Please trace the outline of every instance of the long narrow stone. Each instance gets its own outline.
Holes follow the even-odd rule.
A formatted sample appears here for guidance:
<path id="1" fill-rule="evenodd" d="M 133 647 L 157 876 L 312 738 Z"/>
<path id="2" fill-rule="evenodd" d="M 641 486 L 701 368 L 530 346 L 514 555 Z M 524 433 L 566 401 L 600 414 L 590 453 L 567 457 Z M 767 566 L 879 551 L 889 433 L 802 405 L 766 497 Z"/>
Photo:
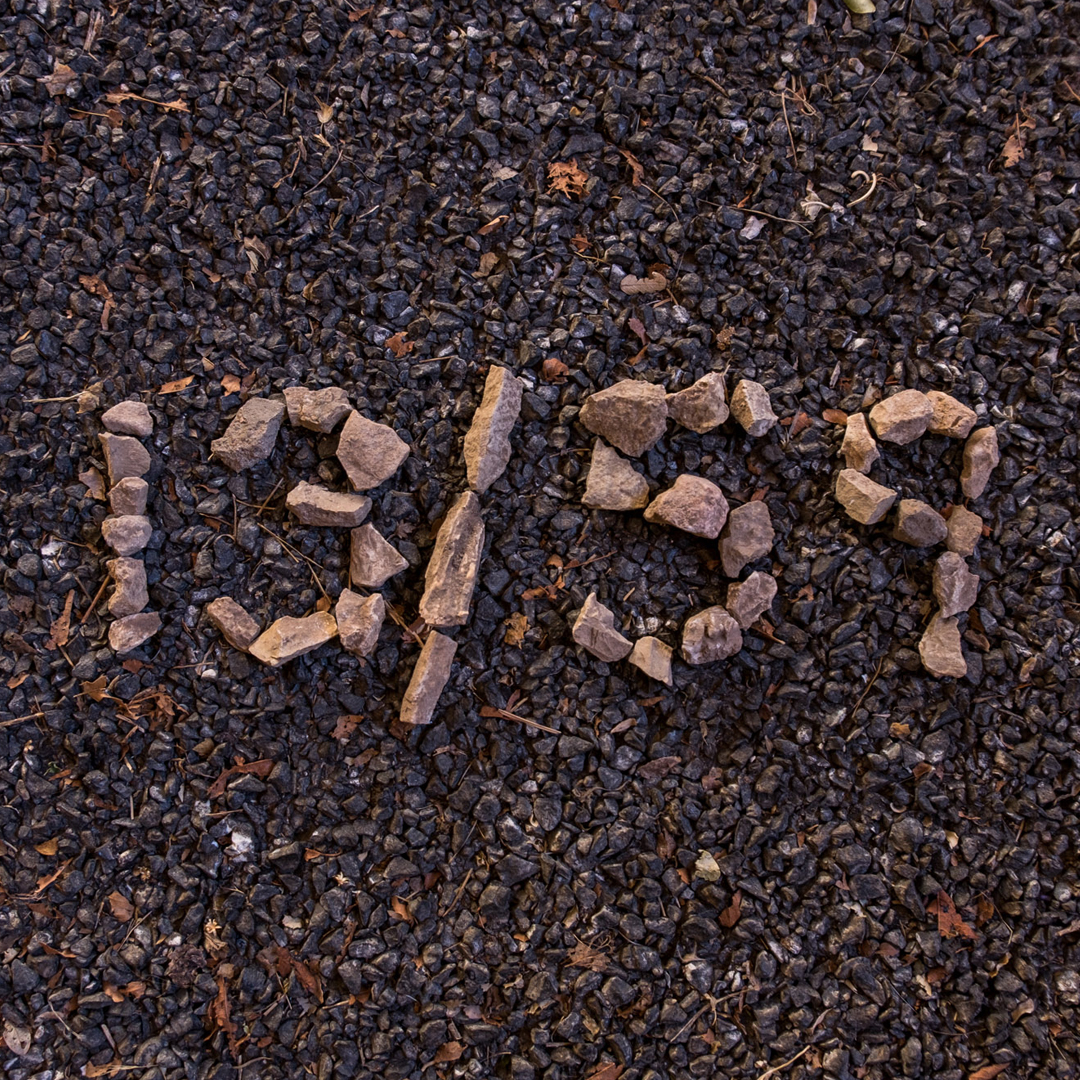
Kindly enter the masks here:
<path id="1" fill-rule="evenodd" d="M 344 648 L 360 657 L 367 657 L 375 648 L 386 611 L 386 606 L 382 596 L 377 593 L 365 598 L 347 589 L 341 592 L 334 611 L 341 643 Z"/>
<path id="2" fill-rule="evenodd" d="M 471 491 L 459 496 L 441 525 L 425 576 L 425 590 L 419 606 L 420 615 L 430 627 L 443 627 L 463 625 L 467 621 L 484 541 L 484 528 L 478 496 Z"/>
<path id="3" fill-rule="evenodd" d="M 457 646 L 453 639 L 431 630 L 420 653 L 402 702 L 400 717 L 402 724 L 423 725 L 431 722 L 438 700 L 449 678 Z"/>
<path id="4" fill-rule="evenodd" d="M 488 374 L 481 404 L 474 415 L 470 428 L 464 439 L 464 450 L 469 486 L 478 493 L 483 493 L 504 472 L 511 454 L 509 435 L 520 414 L 523 387 L 521 381 L 505 368 L 492 365 Z"/>
<path id="5" fill-rule="evenodd" d="M 336 621 L 329 612 L 320 612 L 301 618 L 283 617 L 276 620 L 251 644 L 248 650 L 253 657 L 272 667 L 276 667 L 317 648 L 337 635 Z"/>

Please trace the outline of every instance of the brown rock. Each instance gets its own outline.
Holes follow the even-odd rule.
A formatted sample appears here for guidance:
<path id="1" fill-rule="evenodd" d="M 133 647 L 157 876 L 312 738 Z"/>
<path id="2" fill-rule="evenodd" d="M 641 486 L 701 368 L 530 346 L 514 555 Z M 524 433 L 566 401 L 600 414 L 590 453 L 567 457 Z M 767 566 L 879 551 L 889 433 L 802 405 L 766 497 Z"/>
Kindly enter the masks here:
<path id="1" fill-rule="evenodd" d="M 364 521 L 371 507 L 371 499 L 362 495 L 351 493 L 333 492 L 319 485 L 301 482 L 288 493 L 285 506 L 305 525 L 319 526 L 356 527 Z"/>
<path id="2" fill-rule="evenodd" d="M 347 589 L 340 594 L 334 611 L 341 643 L 345 649 L 360 657 L 367 657 L 375 649 L 386 612 L 386 606 L 382 596 L 377 593 L 365 598 Z"/>
<path id="3" fill-rule="evenodd" d="M 310 652 L 334 638 L 337 634 L 336 621 L 328 612 L 318 612 L 301 618 L 285 617 L 275 620 L 250 646 L 248 650 L 252 656 L 271 667 L 275 667 Z"/>
<path id="4" fill-rule="evenodd" d="M 142 560 L 125 557 L 120 557 L 107 561 L 106 565 L 114 584 L 114 590 L 108 604 L 108 611 L 115 617 L 123 617 L 141 612 L 149 600 L 145 567 Z"/>
<path id="5" fill-rule="evenodd" d="M 130 556 L 144 549 L 150 540 L 153 531 L 148 517 L 135 515 L 109 516 L 101 524 L 102 536 L 107 545 L 120 556 Z"/>
<path id="6" fill-rule="evenodd" d="M 759 437 L 767 433 L 777 422 L 777 417 L 773 411 L 769 394 L 766 388 L 758 382 L 743 379 L 737 383 L 731 401 L 731 413 L 748 434 L 754 437 Z"/>
<path id="7" fill-rule="evenodd" d="M 370 525 L 364 525 L 351 531 L 351 541 L 350 577 L 353 583 L 368 588 L 379 588 L 390 578 L 407 568 L 408 562 Z"/>
<path id="8" fill-rule="evenodd" d="M 893 535 L 896 539 L 915 546 L 924 547 L 932 546 L 945 540 L 947 533 L 947 524 L 943 516 L 927 504 L 919 500 L 909 499 L 902 499 L 898 506 L 898 516 Z"/>
<path id="9" fill-rule="evenodd" d="M 355 490 L 366 490 L 377 487 L 395 473 L 409 453 L 409 446 L 390 427 L 370 421 L 355 412 L 351 412 L 339 437 L 337 456 Z"/>
<path id="10" fill-rule="evenodd" d="M 430 631 L 421 651 L 402 701 L 400 720 L 403 724 L 422 725 L 430 723 L 440 696 L 449 678 L 457 645 L 452 639 L 435 631 Z"/>
<path id="11" fill-rule="evenodd" d="M 658 495 L 649 505 L 643 514 L 647 521 L 669 525 L 698 536 L 713 539 L 719 535 L 728 515 L 728 503 L 723 493 L 716 485 L 704 478 L 683 474 L 678 477 L 671 488 Z"/>
<path id="12" fill-rule="evenodd" d="M 120 481 L 129 477 L 140 478 L 150 469 L 151 459 L 147 450 L 137 439 L 130 436 L 104 433 L 98 435 L 102 445 L 111 485 L 115 485 Z"/>
<path id="13" fill-rule="evenodd" d="M 140 401 L 126 401 L 113 406 L 102 415 L 102 423 L 108 432 L 145 438 L 153 433 L 153 420 L 147 406 Z"/>
<path id="14" fill-rule="evenodd" d="M 330 433 L 338 423 L 352 411 L 351 404 L 345 391 L 338 387 L 331 387 L 319 390 L 313 390 L 303 387 L 290 387 L 283 390 L 290 424 L 323 433 Z"/>
<path id="15" fill-rule="evenodd" d="M 429 626 L 438 628 L 462 625 L 467 622 L 484 541 L 484 527 L 478 495 L 471 491 L 460 495 L 450 509 L 439 529 L 425 575 L 425 589 L 419 605 L 420 615 Z"/>
<path id="16" fill-rule="evenodd" d="M 688 664 L 699 665 L 731 657 L 742 648 L 742 633 L 735 619 L 722 607 L 713 606 L 688 619 L 683 627 L 682 654 Z"/>
<path id="17" fill-rule="evenodd" d="M 622 380 L 608 388 L 593 394 L 586 400 L 579 414 L 580 421 L 586 428 L 629 456 L 636 457 L 652 448 L 665 433 L 668 411 L 665 392 L 661 386 L 636 380 Z"/>
<path id="18" fill-rule="evenodd" d="M 261 398 L 251 398 L 241 406 L 230 422 L 224 434 L 211 442 L 211 451 L 229 468 L 237 472 L 267 460 L 273 451 L 285 410 L 283 402 Z"/>
<path id="19" fill-rule="evenodd" d="M 935 564 L 933 576 L 933 591 L 940 608 L 940 614 L 947 618 L 968 611 L 976 601 L 980 582 L 979 576 L 969 570 L 962 556 L 953 552 L 946 552 L 939 556 Z"/>
<path id="20" fill-rule="evenodd" d="M 773 546 L 775 536 L 768 507 L 763 500 L 747 503 L 731 511 L 718 544 L 724 576 L 738 577 L 743 568 L 749 563 L 767 555 Z"/>
<path id="21" fill-rule="evenodd" d="M 110 647 L 118 654 L 124 654 L 137 648 L 158 632 L 161 626 L 160 616 L 155 612 L 133 614 L 117 619 L 110 625 L 108 634 Z"/>
<path id="22" fill-rule="evenodd" d="M 990 475 L 1000 460 L 997 433 L 993 427 L 984 427 L 975 431 L 968 437 L 963 454 L 963 467 L 961 475 L 961 487 L 965 496 L 974 499 L 980 497 L 987 485 Z"/>
<path id="23" fill-rule="evenodd" d="M 572 629 L 572 636 L 575 642 L 603 661 L 610 663 L 623 659 L 632 651 L 633 644 L 619 633 L 614 626 L 614 613 L 599 603 L 596 593 L 592 592 L 588 597 L 579 612 Z"/>
<path id="24" fill-rule="evenodd" d="M 489 370 L 481 404 L 474 414 L 472 422 L 464 440 L 464 451 L 469 487 L 482 494 L 504 472 L 511 454 L 510 433 L 520 414 L 523 385 L 508 369 L 493 365 Z"/>
<path id="25" fill-rule="evenodd" d="M 777 584 L 772 575 L 756 570 L 745 581 L 728 584 L 726 607 L 741 629 L 747 629 L 770 608 L 777 593 Z"/>
<path id="26" fill-rule="evenodd" d="M 613 449 L 605 445 L 602 440 L 596 439 L 586 480 L 583 504 L 592 508 L 620 511 L 643 508 L 649 501 L 649 492 L 647 480 Z"/>
<path id="27" fill-rule="evenodd" d="M 961 640 L 956 617 L 945 617 L 936 612 L 920 639 L 918 648 L 923 665 L 930 674 L 936 677 L 963 677 L 968 670 L 961 647 Z"/>
<path id="28" fill-rule="evenodd" d="M 926 392 L 926 396 L 931 403 L 933 414 L 928 427 L 929 432 L 956 438 L 967 438 L 977 419 L 975 411 L 950 395 L 936 390 Z"/>
<path id="29" fill-rule="evenodd" d="M 636 666 L 652 679 L 662 682 L 669 686 L 673 685 L 672 672 L 672 661 L 673 649 L 657 638 L 646 635 L 635 642 L 628 661 Z"/>
<path id="30" fill-rule="evenodd" d="M 218 597 L 207 605 L 205 609 L 207 617 L 220 632 L 231 646 L 245 652 L 260 635 L 260 625 L 237 601 L 228 597 Z"/>
<path id="31" fill-rule="evenodd" d="M 148 492 L 148 485 L 144 479 L 131 476 L 123 479 L 113 485 L 109 492 L 109 502 L 112 513 L 119 516 L 130 515 L 140 516 L 144 514 L 146 509 Z"/>
<path id="32" fill-rule="evenodd" d="M 948 531 L 946 545 L 949 550 L 963 556 L 972 556 L 978 541 L 982 536 L 983 522 L 981 517 L 961 506 L 954 506 L 947 522 Z"/>
<path id="33" fill-rule="evenodd" d="M 704 376 L 685 390 L 667 395 L 668 414 L 675 422 L 698 433 L 708 432 L 726 421 L 729 415 L 729 409 L 727 404 L 724 376 L 717 371 Z"/>
<path id="34" fill-rule="evenodd" d="M 870 422 L 880 439 L 902 445 L 910 443 L 926 432 L 933 416 L 933 407 L 925 394 L 910 388 L 893 395 L 874 406 L 870 413 Z"/>
<path id="35" fill-rule="evenodd" d="M 865 416 L 861 413 L 853 413 L 848 419 L 840 451 L 845 459 L 846 467 L 864 474 L 868 473 L 871 467 L 880 457 L 880 453 L 868 427 Z"/>
<path id="36" fill-rule="evenodd" d="M 854 469 L 843 469 L 838 476 L 836 490 L 837 499 L 850 517 L 863 524 L 874 524 L 883 518 L 895 500 L 897 493 L 893 490 L 878 484 Z"/>

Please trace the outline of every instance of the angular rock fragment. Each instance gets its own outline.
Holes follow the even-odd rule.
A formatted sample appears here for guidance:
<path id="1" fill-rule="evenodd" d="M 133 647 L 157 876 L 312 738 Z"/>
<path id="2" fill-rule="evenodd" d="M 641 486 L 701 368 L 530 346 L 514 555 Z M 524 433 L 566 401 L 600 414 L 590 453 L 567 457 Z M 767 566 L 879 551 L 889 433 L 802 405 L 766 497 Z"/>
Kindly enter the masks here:
<path id="1" fill-rule="evenodd" d="M 586 400 L 579 414 L 580 421 L 586 428 L 629 456 L 636 457 L 652 448 L 665 433 L 668 410 L 665 391 L 661 386 L 637 380 L 622 380 L 608 388 L 593 394 Z"/>
<path id="2" fill-rule="evenodd" d="M 128 477 L 139 478 L 149 471 L 151 464 L 151 459 L 147 450 L 137 439 L 130 436 L 105 433 L 98 435 L 102 445 L 111 486 Z"/>
<path id="3" fill-rule="evenodd" d="M 981 517 L 961 506 L 954 506 L 947 521 L 947 532 L 946 545 L 949 551 L 965 556 L 973 555 L 978 540 L 982 537 L 983 521 Z"/>
<path id="4" fill-rule="evenodd" d="M 330 433 L 338 423 L 352 411 L 348 396 L 344 390 L 338 387 L 331 387 L 319 390 L 313 390 L 303 387 L 290 387 L 283 390 L 290 424 L 323 433 Z"/>
<path id="5" fill-rule="evenodd" d="M 108 494 L 109 502 L 112 513 L 119 516 L 130 515 L 143 515 L 146 509 L 148 492 L 148 485 L 146 481 L 138 477 L 131 476 L 123 479 L 113 485 Z"/>
<path id="6" fill-rule="evenodd" d="M 730 414 L 727 403 L 724 376 L 716 371 L 702 377 L 685 390 L 668 394 L 666 399 L 669 417 L 684 427 L 699 433 L 705 433 L 725 422 Z"/>
<path id="7" fill-rule="evenodd" d="M 220 632 L 231 646 L 245 652 L 259 636 L 261 628 L 258 622 L 234 599 L 222 596 L 212 601 L 205 608 L 207 617 Z"/>
<path id="8" fill-rule="evenodd" d="M 673 682 L 671 669 L 673 649 L 659 639 L 651 636 L 644 636 L 635 642 L 628 660 L 651 678 L 671 686 Z"/>
<path id="9" fill-rule="evenodd" d="M 840 451 L 845 459 L 846 467 L 864 474 L 868 473 L 871 467 L 879 458 L 880 454 L 875 441 L 869 430 L 865 416 L 861 413 L 853 413 L 848 419 Z"/>
<path id="10" fill-rule="evenodd" d="M 747 564 L 765 556 L 772 548 L 775 536 L 768 507 L 763 500 L 748 502 L 730 512 L 718 545 L 724 576 L 736 578 Z"/>
<path id="11" fill-rule="evenodd" d="M 883 518 L 897 497 L 896 491 L 878 484 L 854 469 L 843 469 L 838 476 L 836 490 L 836 497 L 849 516 L 863 524 L 874 524 Z"/>
<path id="12" fill-rule="evenodd" d="M 975 431 L 968 437 L 963 454 L 963 467 L 961 475 L 961 487 L 965 496 L 974 499 L 980 497 L 987 485 L 990 475 L 1000 460 L 1000 454 L 996 429 L 992 427 L 984 427 Z"/>
<path id="13" fill-rule="evenodd" d="M 265 461 L 273 451 L 285 410 L 284 402 L 262 398 L 252 398 L 243 404 L 231 420 L 223 435 L 211 442 L 211 452 L 233 471 L 240 471 Z"/>
<path id="14" fill-rule="evenodd" d="M 368 588 L 379 588 L 390 578 L 407 568 L 407 560 L 370 525 L 364 525 L 351 531 L 350 577 L 353 583 Z"/>
<path id="15" fill-rule="evenodd" d="M 711 539 L 718 537 L 728 516 L 728 503 L 721 489 L 708 480 L 700 477 L 684 474 L 677 477 L 672 487 L 658 495 L 645 510 L 644 516 L 647 521 L 669 525 L 695 535 Z"/>
<path id="16" fill-rule="evenodd" d="M 429 634 L 421 651 L 402 701 L 400 720 L 403 724 L 422 725 L 430 723 L 439 698 L 449 678 L 457 645 L 452 639 L 433 630 Z"/>
<path id="17" fill-rule="evenodd" d="M 647 480 L 613 449 L 597 439 L 594 444 L 583 499 L 584 505 L 597 509 L 624 511 L 642 508 L 649 502 L 649 490 Z"/>
<path id="18" fill-rule="evenodd" d="M 351 412 L 339 437 L 337 457 L 355 490 L 367 490 L 378 486 L 394 474 L 410 452 L 408 444 L 403 441 L 392 428 L 368 420 L 356 412 Z"/>
<path id="19" fill-rule="evenodd" d="M 110 625 L 108 634 L 110 647 L 118 654 L 123 654 L 137 648 L 158 632 L 161 626 L 160 616 L 152 611 L 130 615 L 117 619 Z"/>
<path id="20" fill-rule="evenodd" d="M 765 434 L 776 424 L 778 419 L 772 408 L 770 396 L 766 388 L 756 381 L 743 379 L 737 383 L 731 401 L 731 413 L 751 437 L 759 437 Z"/>
<path id="21" fill-rule="evenodd" d="M 462 625 L 467 622 L 484 541 L 484 527 L 478 495 L 469 490 L 458 497 L 440 526 L 425 575 L 425 589 L 419 605 L 420 615 L 428 625 L 437 628 Z"/>
<path id="22" fill-rule="evenodd" d="M 772 575 L 756 570 L 746 580 L 729 584 L 725 606 L 741 629 L 747 629 L 770 608 L 777 593 L 777 583 Z"/>
<path id="23" fill-rule="evenodd" d="M 927 396 L 918 390 L 910 389 L 897 393 L 875 405 L 870 413 L 870 422 L 879 439 L 905 446 L 925 433 L 933 417 L 933 408 Z"/>
<path id="24" fill-rule="evenodd" d="M 128 557 L 119 557 L 108 561 L 106 565 L 114 585 L 114 591 L 108 603 L 108 611 L 115 617 L 123 617 L 141 612 L 149 601 L 145 566 L 142 560 Z"/>
<path id="25" fill-rule="evenodd" d="M 896 539 L 915 546 L 924 547 L 932 546 L 945 540 L 947 533 L 947 524 L 943 516 L 925 502 L 912 499 L 902 499 L 898 506 L 898 516 L 893 535 Z"/>
<path id="26" fill-rule="evenodd" d="M 977 418 L 975 411 L 952 396 L 941 391 L 931 390 L 925 395 L 931 404 L 933 412 L 928 428 L 929 433 L 944 435 L 955 438 L 966 438 L 976 422 Z"/>
<path id="27" fill-rule="evenodd" d="M 107 431 L 118 434 L 142 437 L 151 436 L 153 429 L 153 420 L 148 408 L 144 403 L 132 400 L 119 403 L 108 410 L 101 417 L 102 423 Z"/>
<path id="28" fill-rule="evenodd" d="M 595 592 L 589 595 L 579 612 L 572 629 L 572 636 L 575 642 L 601 660 L 609 663 L 624 659 L 631 651 L 634 645 L 614 628 L 614 613 L 599 603 Z"/>
<path id="29" fill-rule="evenodd" d="M 361 524 L 367 516 L 371 507 L 371 498 L 353 493 L 335 492 L 319 485 L 302 482 L 289 492 L 286 498 L 286 506 L 302 524 L 317 526 L 355 527 Z"/>
<path id="30" fill-rule="evenodd" d="M 930 674 L 936 677 L 963 677 L 968 670 L 961 647 L 961 640 L 956 617 L 946 617 L 936 612 L 920 639 L 918 648 L 923 665 Z"/>
<path id="31" fill-rule="evenodd" d="M 968 611 L 976 601 L 980 582 L 978 575 L 970 571 L 962 556 L 953 552 L 946 552 L 939 556 L 935 564 L 933 576 L 933 592 L 940 608 L 940 614 L 946 618 Z"/>
<path id="32" fill-rule="evenodd" d="M 345 649 L 360 657 L 366 657 L 374 650 L 386 613 L 386 606 L 383 597 L 377 593 L 365 598 L 347 589 L 340 594 L 334 610 L 340 641 Z"/>
<path id="33" fill-rule="evenodd" d="M 688 619 L 683 627 L 682 654 L 688 664 L 699 665 L 728 658 L 736 654 L 742 647 L 742 634 L 737 622 L 723 607 L 713 606 Z"/>
<path id="34" fill-rule="evenodd" d="M 283 617 L 276 620 L 250 645 L 248 650 L 252 656 L 271 667 L 275 667 L 310 652 L 329 641 L 337 634 L 336 620 L 327 612 L 318 612 L 301 618 Z"/>
<path id="35" fill-rule="evenodd" d="M 489 370 L 481 403 L 476 411 L 464 440 L 464 454 L 469 485 L 475 492 L 482 493 L 504 472 L 511 454 L 510 433 L 519 416 L 523 389 L 523 383 L 507 369 L 493 365 Z"/>
<path id="36" fill-rule="evenodd" d="M 148 517 L 136 515 L 108 516 L 102 523 L 101 528 L 102 536 L 107 545 L 119 556 L 130 556 L 144 549 L 152 536 L 152 527 Z"/>

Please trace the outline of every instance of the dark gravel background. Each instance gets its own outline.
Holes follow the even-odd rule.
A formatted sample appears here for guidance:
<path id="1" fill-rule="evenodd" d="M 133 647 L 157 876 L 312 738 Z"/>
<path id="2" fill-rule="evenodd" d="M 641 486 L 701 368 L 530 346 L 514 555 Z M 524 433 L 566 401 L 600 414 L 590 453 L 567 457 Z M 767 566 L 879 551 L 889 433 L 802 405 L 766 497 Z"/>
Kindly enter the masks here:
<path id="1" fill-rule="evenodd" d="M 1076 418 L 1080 397 L 1080 59 L 1076 2 L 880 3 L 872 18 L 820 0 L 810 27 L 805 4 L 487 3 L 364 8 L 363 0 L 247 5 L 9 1 L 0 24 L 0 558 L 0 1027 L 6 1076 L 269 1077 L 756 1078 L 792 1059 L 785 1077 L 1075 1077 L 1080 996 Z M 270 534 L 310 557 L 331 596 L 345 583 L 347 533 L 288 523 L 283 491 L 298 479 L 342 480 L 330 439 L 285 427 L 270 463 L 235 477 L 207 455 L 242 398 L 295 384 L 344 386 L 367 416 L 393 424 L 413 449 L 398 477 L 377 492 L 372 520 L 411 561 L 385 595 L 412 622 L 433 529 L 464 482 L 460 443 L 492 361 L 530 380 L 509 472 L 484 498 L 489 551 L 436 724 L 405 734 L 391 727 L 417 648 L 390 622 L 369 664 L 329 646 L 274 673 L 226 647 L 200 614 L 205 600 L 234 594 L 261 619 L 311 611 L 320 596 L 309 568 Z M 674 644 L 684 617 L 724 596 L 714 545 L 579 504 L 587 436 L 574 417 L 587 394 L 629 374 L 679 388 L 713 368 L 763 380 L 787 425 L 754 442 L 732 424 L 704 437 L 676 429 L 642 460 L 654 489 L 690 469 L 721 484 L 734 506 L 763 487 L 778 531 L 773 637 L 752 631 L 732 662 L 677 671 L 671 691 L 574 648 L 567 620 L 594 587 L 634 635 L 652 631 Z M 821 412 L 857 409 L 889 386 L 948 389 L 997 427 L 1004 457 L 977 509 L 991 529 L 971 561 L 983 587 L 964 629 L 968 678 L 928 680 L 914 650 L 931 606 L 929 556 L 840 517 L 830 491 L 841 433 Z M 103 505 L 77 477 L 100 460 L 98 410 L 134 395 L 155 414 L 148 576 L 164 630 L 122 667 L 105 645 Z M 942 507 L 959 497 L 960 444 L 928 436 L 885 457 L 874 476 Z M 578 201 L 548 191 L 546 167 L 573 158 L 592 180 Z M 617 281 L 668 266 L 670 294 L 628 297 Z M 515 711 L 560 731 L 559 736 L 479 713 L 517 695 Z M 72 638 L 61 650 L 46 639 L 73 590 Z M 513 612 L 530 623 L 520 647 L 503 640 Z M 570 368 L 564 383 L 541 377 L 552 356 Z M 399 331 L 416 347 L 398 358 L 385 342 Z M 82 688 L 103 675 L 110 696 L 97 702 Z"/>

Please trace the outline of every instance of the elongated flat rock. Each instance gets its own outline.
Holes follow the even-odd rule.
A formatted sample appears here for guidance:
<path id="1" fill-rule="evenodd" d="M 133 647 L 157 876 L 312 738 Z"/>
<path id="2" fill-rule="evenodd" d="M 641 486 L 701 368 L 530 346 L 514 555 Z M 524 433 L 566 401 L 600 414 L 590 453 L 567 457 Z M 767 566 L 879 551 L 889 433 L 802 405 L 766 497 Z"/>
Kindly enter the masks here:
<path id="1" fill-rule="evenodd" d="M 245 652 L 258 637 L 261 629 L 259 623 L 234 599 L 222 596 L 217 598 L 209 603 L 205 610 L 210 621 L 222 634 L 231 646 Z"/>
<path id="2" fill-rule="evenodd" d="M 867 423 L 865 416 L 861 413 L 855 413 L 849 416 L 840 450 L 847 467 L 864 474 L 868 473 L 871 467 L 881 456 Z"/>
<path id="3" fill-rule="evenodd" d="M 933 417 L 933 407 L 926 395 L 917 390 L 909 389 L 900 392 L 878 403 L 870 412 L 870 422 L 879 439 L 901 445 L 909 444 L 927 431 Z"/>
<path id="4" fill-rule="evenodd" d="M 717 372 L 711 372 L 683 391 L 667 395 L 668 416 L 680 425 L 699 433 L 708 432 L 726 421 L 729 415 L 729 409 L 727 404 L 724 376 Z"/>
<path id="5" fill-rule="evenodd" d="M 400 720 L 403 724 L 425 725 L 431 722 L 440 696 L 450 676 L 457 645 L 452 639 L 433 630 L 429 633 L 418 659 L 402 701 Z"/>
<path id="6" fill-rule="evenodd" d="M 974 552 L 978 540 L 982 537 L 983 521 L 981 517 L 961 506 L 954 506 L 948 519 L 946 545 L 949 551 L 965 556 L 971 556 Z"/>
<path id="7" fill-rule="evenodd" d="M 609 663 L 624 659 L 632 650 L 633 644 L 619 633 L 614 626 L 614 613 L 600 603 L 595 592 L 589 595 L 582 607 L 572 629 L 572 636 L 575 641 L 599 659 Z"/>
<path id="8" fill-rule="evenodd" d="M 103 433 L 98 436 L 102 445 L 111 486 L 115 485 L 126 478 L 141 478 L 150 469 L 151 459 L 148 451 L 135 437 L 108 433 Z"/>
<path id="9" fill-rule="evenodd" d="M 314 390 L 303 387 L 290 387 L 283 390 L 290 423 L 295 426 L 299 426 L 322 433 L 330 433 L 338 423 L 352 411 L 348 396 L 343 389 L 336 387 Z"/>
<path id="10" fill-rule="evenodd" d="M 768 390 L 759 382 L 743 379 L 736 385 L 731 401 L 730 412 L 751 437 L 760 437 L 767 433 L 777 422 L 778 418 L 774 412 Z"/>
<path id="11" fill-rule="evenodd" d="M 336 620 L 327 612 L 319 612 L 301 618 L 285 617 L 275 620 L 250 646 L 248 650 L 252 656 L 271 667 L 275 667 L 310 652 L 329 641 L 337 635 Z"/>
<path id="12" fill-rule="evenodd" d="M 351 531 L 350 577 L 353 583 L 369 588 L 379 588 L 390 578 L 407 568 L 408 561 L 370 525 L 363 525 Z"/>
<path id="13" fill-rule="evenodd" d="M 945 552 L 939 556 L 935 564 L 933 576 L 933 591 L 940 608 L 941 616 L 948 618 L 970 610 L 977 598 L 980 581 L 978 575 L 970 571 L 962 556 L 953 552 Z"/>
<path id="14" fill-rule="evenodd" d="M 775 535 L 769 510 L 763 499 L 747 503 L 731 511 L 718 545 L 724 576 L 736 578 L 747 564 L 767 555 L 773 546 Z"/>
<path id="15" fill-rule="evenodd" d="M 484 526 L 478 496 L 471 490 L 459 496 L 447 514 L 438 532 L 425 575 L 425 590 L 419 606 L 420 615 L 430 627 L 446 627 L 462 625 L 467 622 L 484 541 Z"/>
<path id="16" fill-rule="evenodd" d="M 142 560 L 128 557 L 119 557 L 108 561 L 106 565 L 114 585 L 114 591 L 108 603 L 108 611 L 115 617 L 123 617 L 141 612 L 149 601 L 145 566 Z"/>
<path id="17" fill-rule="evenodd" d="M 386 612 L 386 606 L 382 596 L 377 593 L 365 598 L 347 589 L 340 594 L 334 611 L 341 643 L 345 649 L 360 657 L 366 657 L 375 649 Z"/>
<path id="18" fill-rule="evenodd" d="M 369 497 L 353 493 L 335 492 L 319 485 L 302 482 L 289 492 L 286 498 L 286 506 L 302 524 L 317 526 L 340 527 L 355 527 L 360 525 L 369 513 L 372 503 Z"/>
<path id="19" fill-rule="evenodd" d="M 133 515 L 140 516 L 145 513 L 149 488 L 146 481 L 138 477 L 131 476 L 123 479 L 114 484 L 108 493 L 109 504 L 113 514 L 119 516 Z"/>
<path id="20" fill-rule="evenodd" d="M 119 403 L 108 410 L 102 416 L 102 423 L 108 432 L 139 437 L 147 437 L 153 433 L 153 420 L 147 406 L 139 401 L 130 400 Z"/>
<path id="21" fill-rule="evenodd" d="M 713 606 L 688 619 L 683 628 L 682 653 L 687 663 L 697 665 L 713 662 L 733 656 L 742 649 L 742 633 L 736 620 L 722 607 Z"/>
<path id="22" fill-rule="evenodd" d="M 520 414 L 523 385 L 508 369 L 494 365 L 489 369 L 482 400 L 464 440 L 464 452 L 469 486 L 478 493 L 484 493 L 505 470 L 511 454 L 510 433 Z"/>
<path id="23" fill-rule="evenodd" d="M 728 515 L 728 503 L 721 489 L 705 478 L 685 474 L 678 476 L 672 487 L 658 495 L 649 505 L 644 514 L 647 521 L 669 525 L 695 535 L 711 539 L 718 537 Z"/>
<path id="24" fill-rule="evenodd" d="M 586 400 L 579 415 L 580 422 L 590 431 L 631 457 L 637 457 L 653 447 L 665 433 L 668 414 L 666 394 L 662 386 L 637 380 L 622 380 L 608 388 L 593 394 Z"/>
<path id="25" fill-rule="evenodd" d="M 642 508 L 647 505 L 649 498 L 648 482 L 632 465 L 601 440 L 596 439 L 586 480 L 586 487 L 582 500 L 584 505 L 597 509 L 624 511 Z"/>
<path id="26" fill-rule="evenodd" d="M 628 661 L 651 678 L 671 686 L 673 682 L 672 675 L 672 648 L 659 639 L 651 636 L 646 636 L 636 640 Z"/>
<path id="27" fill-rule="evenodd" d="M 933 414 L 927 430 L 931 433 L 944 435 L 955 438 L 966 438 L 975 424 L 977 419 L 975 411 L 950 395 L 936 390 L 926 392 L 926 396 L 931 403 Z"/>
<path id="28" fill-rule="evenodd" d="M 108 635 L 110 647 L 117 653 L 122 655 L 139 647 L 161 629 L 161 617 L 155 612 L 144 612 L 129 615 L 115 620 L 110 626 Z"/>
<path id="29" fill-rule="evenodd" d="M 285 410 L 284 402 L 262 398 L 252 398 L 243 404 L 230 422 L 224 434 L 211 442 L 211 450 L 226 466 L 234 471 L 240 471 L 265 461 L 273 451 Z"/>
<path id="30" fill-rule="evenodd" d="M 337 456 L 353 487 L 360 492 L 376 487 L 394 475 L 409 453 L 409 447 L 392 428 L 368 420 L 355 411 L 348 416 L 339 438 Z"/>
<path id="31" fill-rule="evenodd" d="M 843 469 L 837 477 L 836 497 L 849 516 L 863 524 L 874 524 L 883 518 L 897 497 L 897 492 L 878 484 L 854 469 Z"/>
<path id="32" fill-rule="evenodd" d="M 732 583 L 728 587 L 725 606 L 741 629 L 747 629 L 770 608 L 777 593 L 777 583 L 773 576 L 758 570 L 749 575 L 745 581 Z"/>
<path id="33" fill-rule="evenodd" d="M 975 499 L 981 496 L 987 485 L 991 474 L 1000 461 L 1000 454 L 996 429 L 992 427 L 984 427 L 975 431 L 968 437 L 963 454 L 963 467 L 961 475 L 961 487 L 965 496 Z"/>
<path id="34" fill-rule="evenodd" d="M 945 617 L 936 612 L 920 639 L 918 648 L 923 665 L 930 674 L 936 677 L 963 677 L 967 672 L 967 665 L 962 652 L 960 635 L 956 617 Z"/>
<path id="35" fill-rule="evenodd" d="M 106 544 L 119 556 L 130 556 L 144 549 L 152 536 L 152 525 L 147 517 L 138 515 L 108 516 L 102 523 L 101 528 L 102 536 Z"/>

